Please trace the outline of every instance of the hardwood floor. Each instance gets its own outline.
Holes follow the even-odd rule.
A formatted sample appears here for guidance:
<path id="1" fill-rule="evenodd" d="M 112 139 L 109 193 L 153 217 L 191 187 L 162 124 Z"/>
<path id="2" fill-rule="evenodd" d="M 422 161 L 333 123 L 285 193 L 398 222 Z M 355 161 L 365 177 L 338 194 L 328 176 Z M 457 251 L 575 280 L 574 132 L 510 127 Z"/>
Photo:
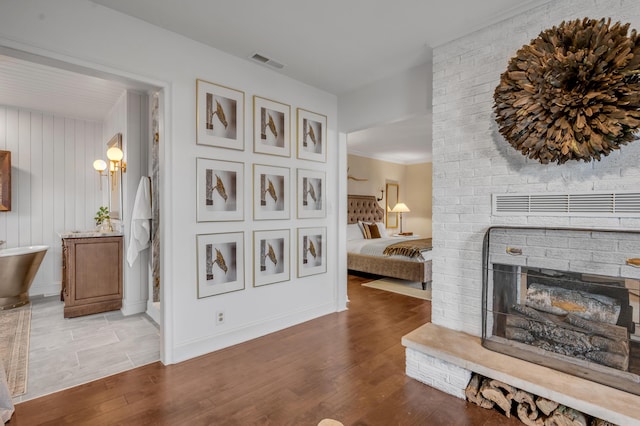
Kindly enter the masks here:
<path id="1" fill-rule="evenodd" d="M 407 377 L 404 372 L 405 356 L 400 340 L 403 335 L 430 320 L 430 302 L 361 286 L 368 278 L 349 276 L 349 310 L 325 316 L 264 337 L 175 365 L 165 366 L 158 362 L 47 396 L 18 404 L 9 426 L 49 424 L 98 425 L 316 425 L 324 418 L 336 419 L 347 425 L 521 425 L 517 421 L 450 396 Z"/>

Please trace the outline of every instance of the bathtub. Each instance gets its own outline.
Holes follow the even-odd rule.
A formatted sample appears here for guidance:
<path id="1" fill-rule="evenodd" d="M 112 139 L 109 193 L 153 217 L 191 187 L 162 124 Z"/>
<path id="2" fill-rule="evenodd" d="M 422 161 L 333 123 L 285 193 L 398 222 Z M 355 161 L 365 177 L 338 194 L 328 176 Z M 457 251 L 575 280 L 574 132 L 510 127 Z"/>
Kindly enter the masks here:
<path id="1" fill-rule="evenodd" d="M 44 257 L 49 247 L 45 245 L 21 247 L 0 250 L 0 310 L 15 308 L 29 303 L 29 289 Z"/>

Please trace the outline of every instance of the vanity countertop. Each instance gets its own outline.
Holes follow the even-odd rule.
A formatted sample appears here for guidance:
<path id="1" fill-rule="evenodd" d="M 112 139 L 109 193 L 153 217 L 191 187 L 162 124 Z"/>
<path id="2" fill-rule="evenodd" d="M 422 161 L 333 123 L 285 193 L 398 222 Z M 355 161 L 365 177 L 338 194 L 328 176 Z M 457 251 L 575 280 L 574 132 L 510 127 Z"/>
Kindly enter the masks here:
<path id="1" fill-rule="evenodd" d="M 120 236 L 125 235 L 121 232 L 100 232 L 95 230 L 93 231 L 75 231 L 65 232 L 59 233 L 60 238 L 64 239 L 69 238 L 90 238 L 109 237 Z"/>

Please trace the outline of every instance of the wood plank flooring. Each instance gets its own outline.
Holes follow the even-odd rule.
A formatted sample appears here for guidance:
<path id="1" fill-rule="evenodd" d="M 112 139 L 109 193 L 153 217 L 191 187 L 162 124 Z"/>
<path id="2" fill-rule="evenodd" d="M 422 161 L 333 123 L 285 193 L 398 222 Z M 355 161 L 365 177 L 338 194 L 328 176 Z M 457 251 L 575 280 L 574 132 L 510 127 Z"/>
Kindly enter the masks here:
<path id="1" fill-rule="evenodd" d="M 430 302 L 360 286 L 370 278 L 349 276 L 349 311 L 328 315 L 264 337 L 175 365 L 165 366 L 158 362 L 57 393 L 18 404 L 9 426 L 38 425 L 152 425 L 316 425 L 324 418 L 333 418 L 347 425 L 521 425 L 518 421 L 447 395 L 407 377 L 404 372 L 405 356 L 400 340 L 403 335 L 430 320 Z"/>

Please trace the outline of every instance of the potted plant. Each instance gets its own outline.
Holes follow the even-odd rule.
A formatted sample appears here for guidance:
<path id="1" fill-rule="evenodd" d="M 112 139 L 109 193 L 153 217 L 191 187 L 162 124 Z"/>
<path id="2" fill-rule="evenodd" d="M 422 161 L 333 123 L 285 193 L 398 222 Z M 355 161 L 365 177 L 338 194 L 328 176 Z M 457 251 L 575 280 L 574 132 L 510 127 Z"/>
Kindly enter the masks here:
<path id="1" fill-rule="evenodd" d="M 101 206 L 98 210 L 94 219 L 99 231 L 104 232 L 112 232 L 113 228 L 111 223 L 109 209 L 105 206 Z"/>

